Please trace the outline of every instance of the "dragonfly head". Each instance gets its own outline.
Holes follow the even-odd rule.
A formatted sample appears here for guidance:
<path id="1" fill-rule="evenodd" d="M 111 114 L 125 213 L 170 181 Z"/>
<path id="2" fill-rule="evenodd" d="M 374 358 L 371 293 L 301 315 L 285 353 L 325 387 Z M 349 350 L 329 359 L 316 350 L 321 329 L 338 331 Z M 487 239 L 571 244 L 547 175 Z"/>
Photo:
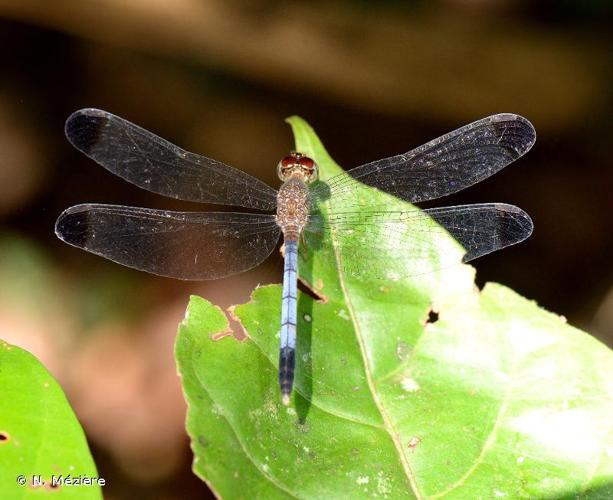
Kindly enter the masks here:
<path id="1" fill-rule="evenodd" d="M 298 152 L 292 152 L 278 163 L 277 172 L 280 179 L 284 182 L 293 177 L 297 177 L 301 179 L 307 184 L 316 180 L 318 175 L 317 164 L 310 157 Z"/>

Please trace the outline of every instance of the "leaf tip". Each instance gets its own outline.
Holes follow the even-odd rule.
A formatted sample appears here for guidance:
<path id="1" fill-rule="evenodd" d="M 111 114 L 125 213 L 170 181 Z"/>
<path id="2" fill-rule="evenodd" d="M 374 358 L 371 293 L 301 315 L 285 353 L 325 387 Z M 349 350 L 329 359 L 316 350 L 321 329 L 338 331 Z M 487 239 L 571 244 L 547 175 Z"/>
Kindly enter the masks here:
<path id="1" fill-rule="evenodd" d="M 183 318 L 179 326 L 179 332 L 195 329 L 199 332 L 201 329 L 210 330 L 209 334 L 228 330 L 228 322 L 223 310 L 205 299 L 197 295 L 190 295 L 189 301 Z"/>
<path id="2" fill-rule="evenodd" d="M 324 180 L 341 172 L 340 168 L 330 156 L 316 133 L 309 123 L 301 117 L 297 115 L 293 115 L 284 120 L 291 126 L 295 141 L 295 150 L 310 156 L 319 164 L 319 176 L 320 180 Z"/>
<path id="3" fill-rule="evenodd" d="M 311 126 L 301 117 L 297 115 L 293 115 L 286 118 L 285 122 L 290 125 L 294 137 L 296 150 L 312 155 L 312 151 L 307 151 L 306 144 L 310 141 L 306 138 L 314 136 L 314 132 Z"/>
<path id="4" fill-rule="evenodd" d="M 183 318 L 181 322 L 181 326 L 188 326 L 190 321 L 190 314 L 192 310 L 200 305 L 204 300 L 200 297 L 196 295 L 190 295 L 187 307 Z"/>
<path id="5" fill-rule="evenodd" d="M 297 115 L 291 115 L 285 119 L 285 122 L 289 124 L 293 129 L 293 127 L 304 126 L 309 126 L 307 122 L 301 116 Z"/>

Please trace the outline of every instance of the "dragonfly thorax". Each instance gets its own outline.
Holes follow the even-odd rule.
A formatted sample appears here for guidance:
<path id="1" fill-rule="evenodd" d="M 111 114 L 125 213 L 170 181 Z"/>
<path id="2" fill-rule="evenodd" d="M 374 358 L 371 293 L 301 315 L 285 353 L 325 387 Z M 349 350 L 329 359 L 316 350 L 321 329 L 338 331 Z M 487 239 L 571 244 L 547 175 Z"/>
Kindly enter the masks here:
<path id="1" fill-rule="evenodd" d="M 285 182 L 294 177 L 300 178 L 303 182 L 308 183 L 315 181 L 318 175 L 317 165 L 312 159 L 301 153 L 297 152 L 291 152 L 288 156 L 284 157 L 278 164 L 277 168 L 277 172 L 280 179 Z"/>
<path id="2" fill-rule="evenodd" d="M 277 197 L 277 208 L 276 221 L 283 233 L 286 241 L 290 240 L 297 241 L 303 228 L 307 225 L 310 205 L 309 190 L 305 182 L 298 176 L 292 176 L 289 180 L 284 183 L 279 190 Z"/>

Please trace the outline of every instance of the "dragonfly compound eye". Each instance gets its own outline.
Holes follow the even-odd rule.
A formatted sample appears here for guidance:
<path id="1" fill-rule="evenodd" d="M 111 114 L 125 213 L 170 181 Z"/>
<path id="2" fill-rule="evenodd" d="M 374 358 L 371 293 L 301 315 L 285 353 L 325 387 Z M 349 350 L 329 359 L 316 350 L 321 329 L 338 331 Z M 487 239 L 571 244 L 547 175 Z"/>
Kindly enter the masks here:
<path id="1" fill-rule="evenodd" d="M 278 176 L 284 181 L 290 178 L 293 173 L 302 173 L 306 181 L 310 181 L 314 180 L 315 164 L 313 160 L 297 152 L 292 152 L 291 154 L 283 158 L 279 163 L 277 167 Z"/>
<path id="2" fill-rule="evenodd" d="M 308 181 L 316 180 L 317 176 L 317 166 L 315 162 L 310 158 L 306 156 L 301 156 L 298 160 L 298 164 L 300 165 L 301 169 Z"/>
<path id="3" fill-rule="evenodd" d="M 314 162 L 311 158 L 304 156 L 303 156 L 298 159 L 298 163 L 305 169 L 311 169 L 311 171 L 314 167 Z"/>
<path id="4" fill-rule="evenodd" d="M 295 153 L 292 153 L 281 160 L 279 164 L 282 167 L 290 168 L 294 165 L 295 165 L 297 161 L 297 157 Z"/>

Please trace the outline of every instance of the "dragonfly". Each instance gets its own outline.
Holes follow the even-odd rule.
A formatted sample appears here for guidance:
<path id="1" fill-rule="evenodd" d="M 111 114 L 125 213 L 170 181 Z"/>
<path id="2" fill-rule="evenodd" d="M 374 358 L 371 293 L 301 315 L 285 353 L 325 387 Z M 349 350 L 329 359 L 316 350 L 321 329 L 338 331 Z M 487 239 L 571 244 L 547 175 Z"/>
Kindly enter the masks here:
<path id="1" fill-rule="evenodd" d="M 528 120 L 516 114 L 496 114 L 471 123 L 405 153 L 364 164 L 323 181 L 318 178 L 318 167 L 314 159 L 300 152 L 291 152 L 277 164 L 277 173 L 282 184 L 278 190 L 240 170 L 205 156 L 189 152 L 124 119 L 102 110 L 87 108 L 73 113 L 66 121 L 65 133 L 72 145 L 112 173 L 143 189 L 175 199 L 245 208 L 254 212 L 183 212 L 104 204 L 81 204 L 68 208 L 57 218 L 55 234 L 67 243 L 126 266 L 158 275 L 186 280 L 213 280 L 244 272 L 263 262 L 283 239 L 284 263 L 280 329 L 279 381 L 282 403 L 289 404 L 294 381 L 297 322 L 298 249 L 303 236 L 319 237 L 332 229 L 336 233 L 360 231 L 362 244 L 376 255 L 381 239 L 373 236 L 382 225 L 408 225 L 411 231 L 407 237 L 400 231 L 385 244 L 419 249 L 423 239 L 416 237 L 420 231 L 448 233 L 464 248 L 464 262 L 525 240 L 531 233 L 534 225 L 527 213 L 515 206 L 502 203 L 488 203 L 401 211 L 360 207 L 355 195 L 356 185 L 366 185 L 410 203 L 426 201 L 454 193 L 484 180 L 525 154 L 535 142 L 535 129 Z M 372 278 L 376 268 L 365 262 L 363 266 L 346 269 L 358 278 Z M 331 207 L 326 217 L 318 208 L 324 201 Z M 423 258 L 419 251 L 414 251 L 415 259 Z"/>

